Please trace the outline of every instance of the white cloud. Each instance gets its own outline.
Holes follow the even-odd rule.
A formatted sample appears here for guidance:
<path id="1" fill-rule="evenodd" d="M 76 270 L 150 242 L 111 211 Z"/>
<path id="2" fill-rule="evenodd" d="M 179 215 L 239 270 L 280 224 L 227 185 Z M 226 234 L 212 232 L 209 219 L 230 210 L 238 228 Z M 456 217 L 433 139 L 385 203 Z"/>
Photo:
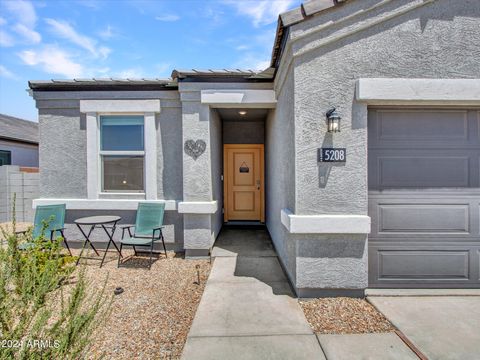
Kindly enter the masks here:
<path id="1" fill-rule="evenodd" d="M 106 59 L 108 57 L 112 50 L 110 48 L 103 46 L 102 46 L 98 48 L 98 53 L 101 58 Z"/>
<path id="2" fill-rule="evenodd" d="M 239 14 L 247 16 L 251 18 L 254 26 L 257 27 L 275 22 L 278 18 L 279 14 L 288 10 L 297 1 L 293 0 L 274 0 L 276 1 L 268 0 L 246 1 L 234 0 L 224 0 L 224 3 L 233 6 Z"/>
<path id="3" fill-rule="evenodd" d="M 117 76 L 120 78 L 129 79 L 137 79 L 146 77 L 144 75 L 143 69 L 137 67 L 135 68 L 130 68 L 120 71 Z"/>
<path id="4" fill-rule="evenodd" d="M 159 21 L 167 22 L 171 22 L 178 21 L 180 18 L 180 16 L 173 14 L 163 14 L 165 15 L 156 16 L 155 19 Z"/>
<path id="5" fill-rule="evenodd" d="M 234 48 L 239 51 L 245 50 L 249 50 L 247 49 L 251 48 L 247 45 L 239 45 Z"/>
<path id="6" fill-rule="evenodd" d="M 22 36 L 28 43 L 32 44 L 36 44 L 41 42 L 41 35 L 37 32 L 20 23 L 17 23 L 13 28 L 13 30 Z"/>
<path id="7" fill-rule="evenodd" d="M 163 62 L 165 63 L 160 63 L 155 65 L 155 77 L 169 77 L 171 74 L 172 65 L 169 63 Z"/>
<path id="8" fill-rule="evenodd" d="M 3 3 L 5 7 L 16 20 L 16 24 L 11 29 L 21 36 L 24 41 L 29 44 L 36 44 L 41 42 L 41 35 L 34 30 L 37 19 L 37 15 L 32 2 L 23 0 L 19 0 L 15 1 L 4 1 Z M 8 34 L 3 34 L 1 42 L 4 46 L 11 46 L 16 41 Z M 5 25 L 6 20 L 2 18 L 1 23 Z M 10 45 L 4 45 L 6 44 L 12 44 Z"/>
<path id="9" fill-rule="evenodd" d="M 270 60 L 258 56 L 252 53 L 248 53 L 244 55 L 243 54 L 241 59 L 235 63 L 233 64 L 233 68 L 245 69 L 257 71 L 267 69 L 270 65 Z"/>
<path id="10" fill-rule="evenodd" d="M 37 20 L 37 17 L 35 9 L 32 3 L 28 1 L 22 0 L 17 0 L 15 1 L 4 1 L 3 3 L 6 8 L 17 18 L 17 21 L 21 23 L 30 28 L 34 27 Z"/>
<path id="11" fill-rule="evenodd" d="M 5 67 L 2 65 L 0 65 L 0 76 L 3 77 L 7 78 L 14 79 L 16 78 L 15 74 L 14 74 Z"/>
<path id="12" fill-rule="evenodd" d="M 98 34 L 102 39 L 107 40 L 112 38 L 116 36 L 117 35 L 113 27 L 109 25 L 107 25 L 107 27 L 103 30 L 98 33 Z"/>
<path id="13" fill-rule="evenodd" d="M 2 30 L 0 30 L 0 46 L 5 47 L 10 47 L 14 45 L 15 43 L 14 39 L 13 38 L 10 34 Z"/>
<path id="14" fill-rule="evenodd" d="M 45 72 L 51 74 L 58 74 L 69 78 L 82 77 L 84 73 L 84 68 L 81 64 L 74 62 L 71 58 L 71 54 L 55 46 L 46 46 L 39 50 L 27 50 L 17 53 L 21 60 L 27 65 L 41 68 Z"/>
<path id="15" fill-rule="evenodd" d="M 8 22 L 2 17 L 0 17 L 0 26 L 3 25 L 4 25 Z"/>
<path id="16" fill-rule="evenodd" d="M 48 18 L 44 20 L 51 26 L 51 28 L 57 36 L 68 40 L 80 47 L 85 49 L 90 52 L 93 56 L 97 57 L 106 58 L 111 51 L 109 48 L 101 46 L 102 47 L 97 48 L 97 41 L 87 36 L 81 34 L 76 31 L 71 25 L 64 21 L 63 21 Z"/>
<path id="17" fill-rule="evenodd" d="M 77 0 L 76 3 L 83 6 L 87 7 L 91 9 L 96 10 L 100 9 L 100 2 L 95 0 Z"/>

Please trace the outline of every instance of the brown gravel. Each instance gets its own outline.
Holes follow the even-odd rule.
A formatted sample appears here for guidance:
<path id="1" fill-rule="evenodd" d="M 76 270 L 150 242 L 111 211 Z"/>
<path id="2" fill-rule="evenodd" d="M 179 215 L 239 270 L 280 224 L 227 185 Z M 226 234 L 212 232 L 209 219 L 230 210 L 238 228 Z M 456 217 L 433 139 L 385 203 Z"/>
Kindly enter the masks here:
<path id="1" fill-rule="evenodd" d="M 16 231 L 24 231 L 28 230 L 29 227 L 33 226 L 33 224 L 29 222 L 17 222 L 16 225 Z M 0 227 L 6 232 L 8 233 L 12 232 L 13 227 L 11 222 L 3 222 L 5 223 L 0 223 Z M 0 240 L 4 239 L 3 238 L 3 233 L 0 229 Z"/>
<path id="2" fill-rule="evenodd" d="M 129 359 L 133 358 L 150 359 L 179 359 L 209 274 L 211 266 L 208 260 L 186 260 L 172 252 L 168 252 L 168 260 L 163 256 L 153 263 L 151 270 L 147 268 L 148 261 L 146 257 L 128 259 L 124 266 L 117 270 L 116 253 L 110 252 L 107 256 L 108 262 L 100 269 L 98 260 L 87 260 L 87 277 L 95 287 L 101 288 L 108 273 L 107 293 L 112 294 L 115 287 L 123 287 L 124 293 L 113 297 L 111 313 L 94 335 L 94 341 L 87 357 L 91 359 Z M 200 285 L 196 284 L 197 278 L 197 264 L 200 272 Z M 133 255 L 127 251 L 121 251 L 129 255 Z"/>
<path id="3" fill-rule="evenodd" d="M 322 298 L 310 300 L 299 301 L 302 308 L 308 321 L 315 333 L 328 334 L 349 334 L 368 333 L 391 332 L 395 330 L 388 320 L 369 303 L 363 299 L 340 297 L 338 298 Z"/>

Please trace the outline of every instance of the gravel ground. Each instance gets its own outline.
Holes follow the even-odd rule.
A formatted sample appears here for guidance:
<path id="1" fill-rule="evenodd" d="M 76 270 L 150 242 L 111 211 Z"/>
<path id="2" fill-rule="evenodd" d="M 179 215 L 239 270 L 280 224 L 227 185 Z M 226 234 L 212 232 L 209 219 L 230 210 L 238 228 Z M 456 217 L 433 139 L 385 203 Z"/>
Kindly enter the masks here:
<path id="1" fill-rule="evenodd" d="M 182 254 L 168 253 L 168 259 L 163 255 L 152 264 L 152 269 L 148 269 L 149 260 L 146 256 L 127 259 L 121 268 L 117 268 L 117 253 L 111 250 L 107 256 L 104 266 L 99 269 L 100 259 L 91 250 L 87 255 L 89 259 L 82 259 L 81 263 L 86 265 L 86 277 L 95 290 L 101 290 L 107 278 L 106 293 L 111 295 L 116 287 L 122 287 L 125 291 L 119 295 L 114 295 L 110 313 L 102 322 L 93 335 L 92 345 L 87 355 L 87 359 L 129 359 L 133 358 L 150 359 L 180 359 L 187 336 L 212 266 L 208 260 L 185 260 Z M 17 231 L 26 230 L 32 223 L 17 223 Z M 11 231 L 11 223 L 0 223 L 4 230 Z M 123 249 L 122 253 L 126 256 L 133 255 L 133 251 Z M 80 249 L 72 249 L 73 255 L 78 255 Z M 200 284 L 197 283 L 197 266 L 200 277 Z M 100 255 L 103 256 L 104 252 L 100 250 Z"/>
<path id="2" fill-rule="evenodd" d="M 32 223 L 28 222 L 17 222 L 16 225 L 16 231 L 25 231 L 30 227 L 32 226 Z M 5 223 L 0 223 L 0 227 L 5 231 L 8 233 L 12 231 L 12 223 L 10 222 L 3 222 Z M 0 240 L 4 239 L 3 238 L 3 234 L 1 230 L 0 232 Z"/>
<path id="3" fill-rule="evenodd" d="M 163 256 L 153 263 L 151 270 L 148 270 L 148 259 L 144 257 L 128 259 L 124 266 L 117 269 L 116 253 L 108 251 L 107 261 L 100 270 L 98 260 L 81 260 L 87 264 L 87 276 L 93 285 L 101 288 L 108 273 L 107 292 L 111 294 L 116 287 L 123 287 L 124 293 L 113 297 L 111 313 L 94 335 L 94 340 L 87 357 L 91 359 L 129 359 L 133 358 L 150 359 L 179 359 L 209 274 L 211 266 L 208 260 L 186 260 L 181 256 L 172 252 L 168 252 L 168 260 Z M 197 264 L 200 272 L 200 285 L 197 284 Z M 134 252 L 123 251 L 129 256 Z"/>
<path id="4" fill-rule="evenodd" d="M 310 300 L 299 301 L 302 308 L 308 321 L 315 333 L 328 334 L 352 334 L 367 333 L 390 332 L 395 330 L 388 320 L 369 303 L 363 299 L 340 297 L 338 298 L 322 298 Z"/>

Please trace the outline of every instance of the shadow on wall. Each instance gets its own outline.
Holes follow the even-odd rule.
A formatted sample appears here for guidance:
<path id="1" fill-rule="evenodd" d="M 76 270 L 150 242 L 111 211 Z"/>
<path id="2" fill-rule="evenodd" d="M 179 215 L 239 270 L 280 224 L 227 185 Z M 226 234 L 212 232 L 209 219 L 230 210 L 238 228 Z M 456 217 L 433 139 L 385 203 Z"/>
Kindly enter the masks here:
<path id="1" fill-rule="evenodd" d="M 307 258 L 354 258 L 361 259 L 365 256 L 367 236 L 360 234 L 345 235 L 343 234 L 331 234 L 326 238 L 321 238 L 312 239 L 307 237 L 299 236 L 296 237 L 296 241 L 302 246 L 298 246 L 298 257 Z"/>
<path id="2" fill-rule="evenodd" d="M 318 162 L 318 170 L 319 188 L 326 188 L 328 181 L 329 176 L 331 171 L 333 167 L 344 167 L 346 163 L 344 162 Z M 334 147 L 333 140 L 333 134 L 326 132 L 321 148 L 330 148 Z M 347 156 L 348 158 L 348 153 Z"/>
<path id="3" fill-rule="evenodd" d="M 114 235 L 114 239 L 117 243 L 121 239 L 122 231 L 119 225 L 131 225 L 135 224 L 136 210 L 67 210 L 65 219 L 66 233 L 66 237 L 71 240 L 74 248 L 79 244 L 83 243 L 84 238 L 78 228 L 74 223 L 74 220 L 82 217 L 93 216 L 111 215 L 118 216 L 122 218 L 118 224 Z M 183 216 L 171 211 L 165 211 L 164 220 L 165 227 L 163 231 L 166 245 L 168 250 L 183 251 Z M 100 247 L 108 242 L 108 238 L 103 229 L 97 228 L 92 233 L 91 239 L 95 245 Z M 90 228 L 84 225 L 83 229 L 87 232 Z"/>
<path id="4" fill-rule="evenodd" d="M 455 2 L 448 0 L 438 0 L 407 12 L 381 22 L 361 31 L 354 29 L 358 24 L 386 14 L 390 11 L 398 9 L 412 1 L 410 0 L 399 0 L 392 2 L 388 2 L 383 6 L 378 6 L 378 0 L 364 0 L 357 2 L 348 2 L 333 12 L 327 12 L 323 15 L 318 16 L 317 23 L 328 22 L 336 24 L 321 31 L 323 42 L 316 50 L 308 52 L 297 59 L 297 65 L 302 64 L 321 57 L 326 54 L 361 40 L 366 39 L 413 20 L 418 20 L 418 28 L 422 34 L 431 20 L 450 22 L 459 17 L 476 18 L 480 17 L 480 7 L 477 0 L 467 0 Z M 299 47 L 309 44 L 318 40 L 318 32 L 313 32 L 298 42 Z M 350 35 L 340 38 L 336 41 L 330 42 L 330 36 L 334 37 L 339 33 L 344 32 L 351 27 Z M 371 68 L 379 71 L 382 67 L 374 61 L 369 61 Z M 355 52 L 355 57 L 360 61 L 364 59 Z M 355 59 L 343 59 L 343 62 L 350 61 L 355 61 Z M 431 48 L 424 50 L 431 52 Z M 350 16 L 357 13 L 357 16 Z M 374 10 L 365 10 L 370 8 Z"/>

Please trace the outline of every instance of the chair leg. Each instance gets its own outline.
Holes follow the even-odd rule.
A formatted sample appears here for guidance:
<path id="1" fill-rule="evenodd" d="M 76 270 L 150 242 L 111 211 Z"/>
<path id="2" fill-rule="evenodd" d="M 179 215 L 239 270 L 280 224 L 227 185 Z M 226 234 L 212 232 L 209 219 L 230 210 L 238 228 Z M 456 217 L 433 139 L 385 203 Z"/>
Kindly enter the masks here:
<path id="1" fill-rule="evenodd" d="M 68 251 L 70 256 L 73 256 L 70 248 L 66 239 L 64 237 L 64 242 Z"/>
<path id="2" fill-rule="evenodd" d="M 120 243 L 120 251 L 118 257 L 117 268 L 121 267 L 120 266 L 121 257 L 121 253 L 123 245 L 124 244 Z"/>
<path id="3" fill-rule="evenodd" d="M 163 234 L 161 236 L 163 247 L 164 247 L 165 257 L 168 258 L 168 257 L 165 244 Z"/>
<path id="4" fill-rule="evenodd" d="M 150 251 L 150 258 L 149 269 L 150 271 L 153 262 L 152 258 L 153 250 L 153 241 L 151 242 Z"/>
<path id="5" fill-rule="evenodd" d="M 72 256 L 73 256 L 69 246 L 63 230 L 60 230 L 60 232 L 66 247 L 71 257 Z"/>
<path id="6" fill-rule="evenodd" d="M 133 246 L 134 251 L 134 255 L 137 256 L 137 253 L 136 248 L 137 247 Z"/>

